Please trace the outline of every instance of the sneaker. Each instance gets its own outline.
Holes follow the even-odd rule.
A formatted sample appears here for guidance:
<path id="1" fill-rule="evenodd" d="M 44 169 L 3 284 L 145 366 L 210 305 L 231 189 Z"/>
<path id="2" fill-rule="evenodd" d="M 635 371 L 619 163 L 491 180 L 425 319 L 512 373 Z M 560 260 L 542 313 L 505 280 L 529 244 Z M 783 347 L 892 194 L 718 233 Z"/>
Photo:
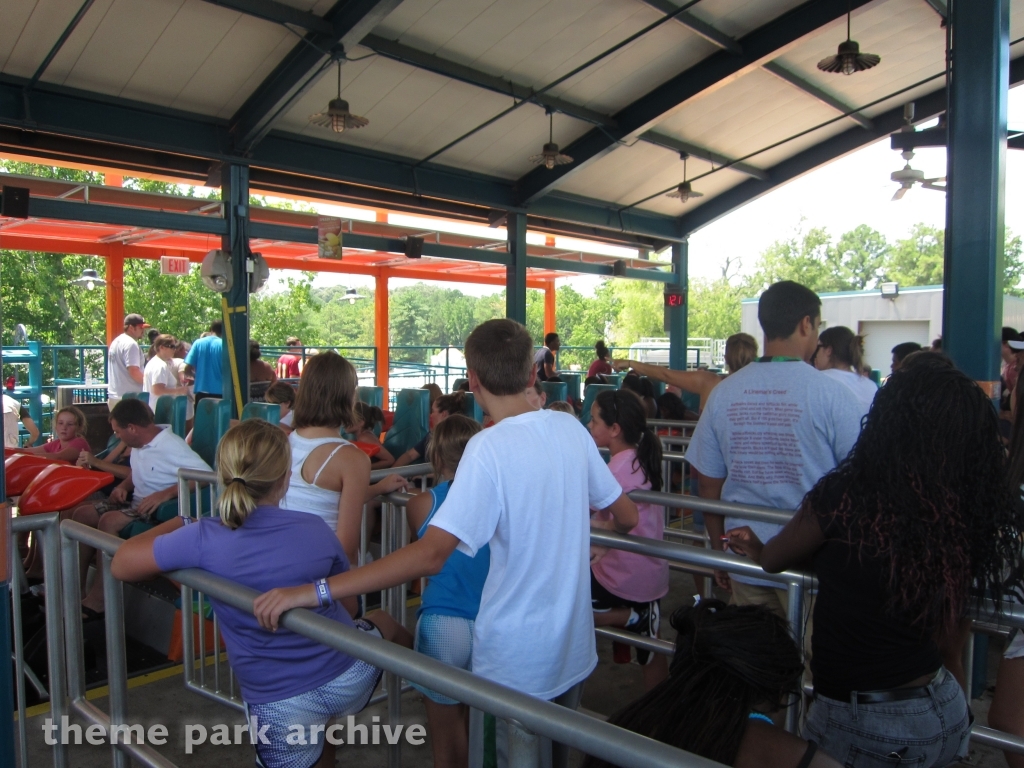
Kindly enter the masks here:
<path id="1" fill-rule="evenodd" d="M 634 623 L 625 627 L 626 631 L 632 632 L 643 637 L 657 638 L 660 627 L 660 601 L 656 600 L 646 604 L 639 612 L 639 619 Z M 653 652 L 640 648 L 635 648 L 637 663 L 642 666 L 650 663 L 654 656 Z"/>

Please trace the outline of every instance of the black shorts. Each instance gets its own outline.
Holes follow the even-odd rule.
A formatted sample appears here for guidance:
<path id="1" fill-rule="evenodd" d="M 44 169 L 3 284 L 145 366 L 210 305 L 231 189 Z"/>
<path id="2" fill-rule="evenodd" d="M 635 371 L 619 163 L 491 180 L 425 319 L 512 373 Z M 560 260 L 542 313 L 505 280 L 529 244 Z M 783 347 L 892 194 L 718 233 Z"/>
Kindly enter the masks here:
<path id="1" fill-rule="evenodd" d="M 631 608 L 639 612 L 647 607 L 649 603 L 631 601 L 613 594 L 604 587 L 596 578 L 591 569 L 591 583 L 592 611 L 597 612 L 606 612 L 618 608 Z"/>

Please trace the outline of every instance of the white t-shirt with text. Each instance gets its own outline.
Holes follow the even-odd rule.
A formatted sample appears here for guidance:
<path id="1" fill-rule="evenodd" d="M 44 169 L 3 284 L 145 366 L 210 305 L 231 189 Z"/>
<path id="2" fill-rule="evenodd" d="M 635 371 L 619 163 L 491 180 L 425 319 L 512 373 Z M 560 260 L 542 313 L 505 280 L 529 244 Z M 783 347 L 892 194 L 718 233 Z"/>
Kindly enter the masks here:
<path id="1" fill-rule="evenodd" d="M 142 371 L 144 366 L 142 353 L 137 340 L 124 333 L 114 339 L 108 350 L 108 368 L 107 372 L 108 394 L 109 398 L 122 398 L 130 392 L 143 392 L 143 386 L 132 379 L 128 371 L 128 367 L 133 366 L 137 367 Z"/>
<path id="2" fill-rule="evenodd" d="M 721 500 L 796 511 L 806 493 L 847 455 L 859 436 L 863 408 L 849 388 L 802 361 L 755 362 L 730 375 L 711 392 L 686 452 L 686 460 L 699 472 L 711 478 L 725 478 Z M 725 529 L 749 525 L 763 543 L 768 541 L 782 529 L 779 525 L 726 517 Z M 732 575 L 737 581 L 764 586 L 779 586 L 771 582 Z"/>
<path id="3" fill-rule="evenodd" d="M 588 676 L 597 663 L 590 593 L 590 509 L 604 509 L 614 503 L 623 492 L 600 455 L 589 432 L 570 414 L 542 410 L 508 418 L 473 437 L 467 446 L 446 499 L 429 523 L 459 538 L 459 549 L 472 557 L 485 543 L 490 545 L 490 566 L 475 625 L 472 670 L 477 675 L 543 699 L 553 699 Z"/>

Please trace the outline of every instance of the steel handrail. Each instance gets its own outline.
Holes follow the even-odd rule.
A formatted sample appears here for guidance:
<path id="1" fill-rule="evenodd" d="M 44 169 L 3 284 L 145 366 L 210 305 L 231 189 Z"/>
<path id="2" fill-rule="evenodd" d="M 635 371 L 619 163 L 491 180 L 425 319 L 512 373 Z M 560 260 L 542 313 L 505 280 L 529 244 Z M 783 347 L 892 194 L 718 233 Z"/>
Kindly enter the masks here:
<path id="1" fill-rule="evenodd" d="M 281 625 L 314 641 L 365 661 L 481 710 L 520 724 L 530 731 L 625 768 L 721 768 L 721 764 L 545 701 L 452 667 L 411 650 L 374 637 L 305 609 L 293 609 L 282 616 Z M 230 580 L 198 569 L 187 569 L 167 573 L 169 577 L 237 609 L 252 613 L 254 600 L 261 593 Z M 97 549 L 111 558 L 124 542 L 118 538 L 73 521 L 65 521 L 60 525 L 64 537 Z"/>

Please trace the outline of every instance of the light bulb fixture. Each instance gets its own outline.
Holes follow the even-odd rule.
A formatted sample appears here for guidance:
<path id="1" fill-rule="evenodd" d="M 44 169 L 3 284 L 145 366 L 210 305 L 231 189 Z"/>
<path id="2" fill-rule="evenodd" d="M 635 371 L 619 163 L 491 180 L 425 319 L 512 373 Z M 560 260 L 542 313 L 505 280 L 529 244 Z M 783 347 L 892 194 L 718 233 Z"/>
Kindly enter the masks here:
<path id="1" fill-rule="evenodd" d="M 880 63 L 881 57 L 874 54 L 860 53 L 859 44 L 851 39 L 851 19 L 852 11 L 848 4 L 847 25 L 847 40 L 840 44 L 836 55 L 825 58 L 818 62 L 817 67 L 820 71 L 849 75 L 872 68 Z"/>
<path id="2" fill-rule="evenodd" d="M 354 305 L 355 301 L 367 298 L 359 293 L 356 288 L 347 288 L 344 298 L 349 301 L 350 305 Z"/>
<path id="3" fill-rule="evenodd" d="M 675 189 L 667 193 L 668 197 L 678 198 L 682 203 L 686 203 L 690 199 L 702 197 L 703 193 L 692 190 L 692 184 L 686 180 L 687 174 L 687 162 L 689 155 L 685 152 L 681 152 L 680 156 L 684 164 L 684 181 L 678 185 Z"/>
<path id="4" fill-rule="evenodd" d="M 326 110 L 310 116 L 309 120 L 312 124 L 330 129 L 335 132 L 341 133 L 347 130 L 362 128 L 369 124 L 369 119 L 351 113 L 348 102 L 341 98 L 341 61 L 339 58 L 337 73 L 338 82 L 337 89 L 337 98 L 331 100 Z"/>
<path id="5" fill-rule="evenodd" d="M 561 165 L 569 164 L 573 162 L 573 158 L 559 151 L 559 145 L 553 142 L 553 111 L 548 110 L 549 120 L 549 142 L 544 145 L 541 153 L 534 155 L 529 158 L 530 162 L 536 165 L 543 165 L 546 169 L 551 170 L 555 167 Z"/>
<path id="6" fill-rule="evenodd" d="M 70 281 L 72 285 L 83 287 L 90 291 L 94 290 L 98 286 L 106 286 L 106 281 L 98 275 L 97 270 L 88 268 L 83 270 L 80 277 Z"/>

